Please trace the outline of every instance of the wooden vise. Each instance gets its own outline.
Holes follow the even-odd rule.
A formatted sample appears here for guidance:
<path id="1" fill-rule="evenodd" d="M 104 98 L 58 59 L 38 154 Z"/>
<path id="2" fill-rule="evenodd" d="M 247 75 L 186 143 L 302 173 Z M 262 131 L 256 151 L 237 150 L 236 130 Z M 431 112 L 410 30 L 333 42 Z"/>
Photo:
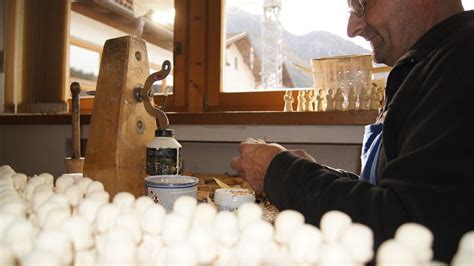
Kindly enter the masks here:
<path id="1" fill-rule="evenodd" d="M 146 163 L 146 144 L 153 139 L 156 126 L 155 115 L 160 128 L 168 127 L 168 120 L 163 111 L 149 107 L 153 105 L 153 94 L 150 89 L 154 81 L 163 79 L 170 73 L 170 63 L 163 64 L 164 69 L 149 76 L 149 66 L 145 41 L 131 35 L 119 38 L 107 40 L 104 46 L 97 84 L 84 165 L 84 176 L 102 182 L 112 198 L 117 192 L 126 191 L 132 193 L 137 197 L 145 194 L 144 179 L 146 175 L 145 167 Z"/>

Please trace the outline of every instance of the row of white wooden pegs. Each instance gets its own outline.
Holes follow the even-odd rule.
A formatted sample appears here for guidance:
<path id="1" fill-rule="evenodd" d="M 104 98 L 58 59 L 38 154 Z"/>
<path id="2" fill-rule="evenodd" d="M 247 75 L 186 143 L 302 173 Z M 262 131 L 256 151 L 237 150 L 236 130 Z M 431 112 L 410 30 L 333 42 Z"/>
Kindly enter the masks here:
<path id="1" fill-rule="evenodd" d="M 319 89 L 299 90 L 296 98 L 297 102 L 296 112 L 321 112 L 338 110 L 336 111 L 359 110 L 378 110 L 382 107 L 384 94 L 384 88 L 373 83 L 371 87 L 362 88 L 358 91 L 354 87 L 349 88 L 347 95 L 345 96 L 341 88 L 333 89 Z M 295 100 L 293 94 L 293 90 L 287 90 L 284 96 L 284 112 L 294 112 L 293 104 Z"/>

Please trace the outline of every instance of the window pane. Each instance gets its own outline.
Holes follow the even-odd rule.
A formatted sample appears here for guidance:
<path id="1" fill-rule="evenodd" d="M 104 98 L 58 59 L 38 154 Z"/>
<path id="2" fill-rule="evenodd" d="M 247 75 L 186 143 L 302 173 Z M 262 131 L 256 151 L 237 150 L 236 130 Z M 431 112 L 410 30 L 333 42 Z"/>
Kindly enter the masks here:
<path id="1" fill-rule="evenodd" d="M 92 73 L 92 67 L 95 78 L 90 80 L 96 81 L 99 70 L 100 62 L 100 55 L 92 50 L 101 51 L 107 40 L 130 35 L 142 36 L 146 42 L 147 52 L 150 69 L 150 73 L 154 72 L 161 67 L 164 60 L 168 60 L 172 62 L 173 56 L 172 50 L 174 21 L 174 1 L 170 0 L 157 1 L 139 0 L 114 0 L 112 1 L 93 1 L 93 3 L 74 2 L 72 6 L 70 34 L 73 39 L 80 40 L 86 43 L 85 47 L 71 46 L 70 57 L 71 70 L 80 66 L 83 71 L 87 70 Z M 167 86 L 171 93 L 173 85 L 172 75 L 167 78 Z M 89 60 L 92 54 L 96 54 L 97 60 Z M 71 80 L 78 75 L 71 72 Z M 156 86 L 161 87 L 161 81 Z M 129 26 L 136 25 L 135 29 Z M 95 83 L 91 86 L 95 88 Z"/>
<path id="2" fill-rule="evenodd" d="M 69 53 L 70 57 L 69 61 L 70 63 L 70 75 L 71 81 L 75 81 L 79 82 L 82 86 L 84 90 L 93 90 L 95 86 L 98 76 L 100 64 L 100 55 L 98 52 L 90 50 L 74 45 L 70 45 L 70 49 Z"/>
<path id="3" fill-rule="evenodd" d="M 346 1 L 270 0 L 226 0 L 226 33 L 224 75 L 224 92 L 266 90 L 274 88 L 313 88 L 313 78 L 311 74 L 296 66 L 295 64 L 309 70 L 311 69 L 311 59 L 315 58 L 332 56 L 371 53 L 370 44 L 361 38 L 349 39 L 346 34 L 346 26 L 348 17 Z M 236 63 L 232 62 L 235 57 Z"/>

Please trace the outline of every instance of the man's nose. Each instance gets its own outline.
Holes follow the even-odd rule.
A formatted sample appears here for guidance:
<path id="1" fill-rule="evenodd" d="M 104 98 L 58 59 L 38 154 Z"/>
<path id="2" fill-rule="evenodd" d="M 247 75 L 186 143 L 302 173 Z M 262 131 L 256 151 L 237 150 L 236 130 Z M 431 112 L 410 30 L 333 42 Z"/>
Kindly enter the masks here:
<path id="1" fill-rule="evenodd" d="M 363 17 L 357 17 L 356 15 L 352 14 L 350 14 L 347 27 L 347 35 L 352 38 L 358 36 L 360 36 L 364 30 L 366 26 L 366 23 Z"/>

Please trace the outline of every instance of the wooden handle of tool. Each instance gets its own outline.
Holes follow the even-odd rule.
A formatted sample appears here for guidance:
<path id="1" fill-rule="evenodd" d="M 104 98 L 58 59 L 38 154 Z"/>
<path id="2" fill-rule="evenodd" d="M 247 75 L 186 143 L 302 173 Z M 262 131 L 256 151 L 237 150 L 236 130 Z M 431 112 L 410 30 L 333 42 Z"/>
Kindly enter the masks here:
<path id="1" fill-rule="evenodd" d="M 80 136 L 80 111 L 79 94 L 81 90 L 80 84 L 77 82 L 73 82 L 70 86 L 70 88 L 72 96 L 72 152 L 73 150 L 72 158 L 76 159 L 81 157 Z"/>

